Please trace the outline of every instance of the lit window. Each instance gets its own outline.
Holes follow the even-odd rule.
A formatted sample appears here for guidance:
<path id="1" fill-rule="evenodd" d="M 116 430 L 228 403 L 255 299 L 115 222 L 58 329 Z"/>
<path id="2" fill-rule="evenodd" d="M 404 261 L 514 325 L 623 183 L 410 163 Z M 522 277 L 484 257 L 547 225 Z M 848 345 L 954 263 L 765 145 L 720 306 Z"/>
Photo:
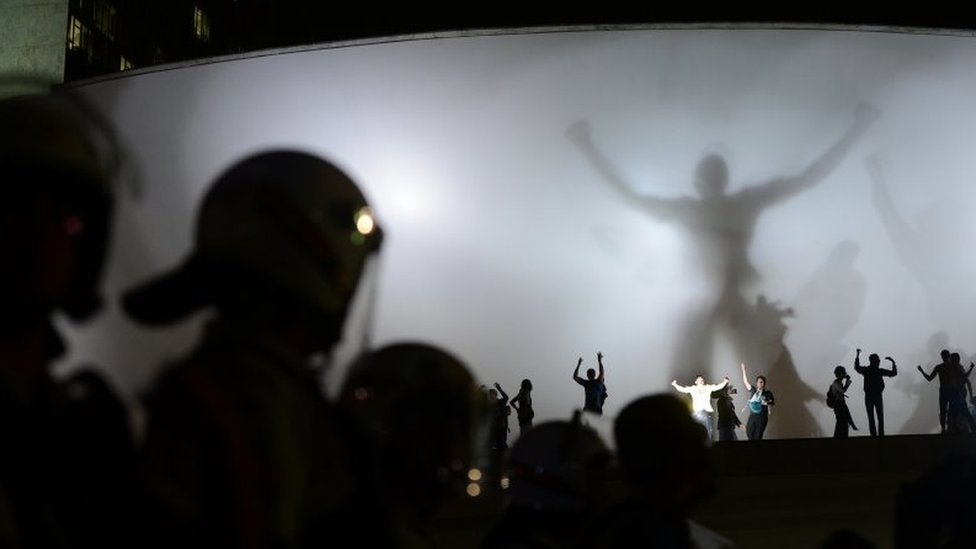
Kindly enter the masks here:
<path id="1" fill-rule="evenodd" d="M 90 61 L 94 53 L 93 46 L 93 42 L 91 34 L 91 30 L 75 17 L 71 16 L 69 19 L 68 29 L 67 44 L 69 50 L 83 50 L 86 54 Z"/>
<path id="2" fill-rule="evenodd" d="M 120 56 L 120 64 L 119 71 L 125 71 L 134 68 L 134 65 L 124 56 Z"/>
<path id="3" fill-rule="evenodd" d="M 196 37 L 202 41 L 207 42 L 209 41 L 210 30 L 209 19 L 206 13 L 198 6 L 194 6 L 194 33 Z"/>
<path id="4" fill-rule="evenodd" d="M 71 15 L 69 23 L 68 36 L 68 45 L 69 49 L 79 49 L 83 47 L 83 40 L 85 27 L 78 19 Z"/>
<path id="5" fill-rule="evenodd" d="M 102 32 L 106 36 L 111 39 L 115 39 L 116 15 L 116 11 L 114 7 L 104 0 L 96 0 L 94 7 L 94 19 L 95 27 Z"/>

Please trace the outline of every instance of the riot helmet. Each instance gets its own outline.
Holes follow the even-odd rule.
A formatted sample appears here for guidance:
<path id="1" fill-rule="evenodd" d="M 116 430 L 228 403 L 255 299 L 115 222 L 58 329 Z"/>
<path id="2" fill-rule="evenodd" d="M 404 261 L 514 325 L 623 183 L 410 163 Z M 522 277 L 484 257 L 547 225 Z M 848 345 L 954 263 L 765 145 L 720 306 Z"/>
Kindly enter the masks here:
<path id="1" fill-rule="evenodd" d="M 112 129 L 84 99 L 66 90 L 18 95 L 0 100 L 0 172 L 6 196 L 0 209 L 0 252 L 3 258 L 0 268 L 0 298 L 5 316 L 45 315 L 59 309 L 77 321 L 88 318 L 101 307 L 99 283 L 107 254 L 113 205 L 113 187 L 120 163 L 121 151 Z"/>
<path id="2" fill-rule="evenodd" d="M 323 352 L 342 337 L 343 324 L 369 259 L 379 250 L 383 235 L 362 192 L 349 176 L 333 164 L 313 154 L 289 150 L 275 150 L 251 155 L 228 168 L 209 189 L 198 212 L 193 248 L 187 259 L 176 269 L 126 293 L 123 303 L 127 312 L 137 320 L 154 326 L 174 323 L 203 308 L 214 306 L 222 315 L 242 317 L 262 314 L 261 304 L 272 303 L 302 312 L 322 334 Z"/>

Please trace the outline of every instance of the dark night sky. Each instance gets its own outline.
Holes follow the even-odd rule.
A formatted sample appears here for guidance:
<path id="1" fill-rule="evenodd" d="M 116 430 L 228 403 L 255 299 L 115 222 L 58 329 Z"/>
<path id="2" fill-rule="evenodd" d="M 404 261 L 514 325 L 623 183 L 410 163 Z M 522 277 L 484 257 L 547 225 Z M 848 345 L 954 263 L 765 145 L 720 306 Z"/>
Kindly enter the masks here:
<path id="1" fill-rule="evenodd" d="M 610 25 L 716 23 L 747 23 L 817 25 L 857 25 L 957 29 L 976 29 L 976 15 L 963 16 L 947 14 L 893 13 L 866 15 L 803 13 L 787 10 L 762 10 L 725 12 L 717 10 L 677 10 L 664 8 L 616 10 L 585 5 L 573 9 L 562 5 L 550 12 L 498 7 L 488 10 L 473 8 L 461 13 L 435 12 L 413 5 L 411 10 L 378 12 L 374 6 L 360 7 L 350 6 L 337 13 L 334 5 L 302 0 L 291 0 L 280 13 L 286 13 L 289 39 L 295 44 L 442 31 L 573 25 Z"/>

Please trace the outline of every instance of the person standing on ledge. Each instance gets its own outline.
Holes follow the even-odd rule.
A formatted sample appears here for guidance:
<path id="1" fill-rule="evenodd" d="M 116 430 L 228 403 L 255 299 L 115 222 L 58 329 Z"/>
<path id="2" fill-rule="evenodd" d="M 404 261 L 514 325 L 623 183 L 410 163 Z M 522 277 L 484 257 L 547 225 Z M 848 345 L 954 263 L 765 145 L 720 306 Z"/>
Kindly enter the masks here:
<path id="1" fill-rule="evenodd" d="M 831 384 L 828 390 L 831 396 L 832 406 L 835 416 L 835 421 L 834 438 L 848 438 L 849 434 L 849 429 L 857 430 L 846 402 L 846 392 L 852 382 L 851 378 L 843 366 L 839 365 L 834 369 L 835 380 Z"/>
<path id="2" fill-rule="evenodd" d="M 531 381 L 528 379 L 523 379 L 518 392 L 510 401 L 510 406 L 516 410 L 520 431 L 520 435 L 532 427 L 534 416 L 534 411 L 532 405 L 532 399 L 531 392 L 533 388 Z"/>
<path id="3" fill-rule="evenodd" d="M 939 413 L 940 433 L 945 434 L 947 425 L 947 415 L 950 397 L 954 388 L 958 382 L 962 381 L 958 376 L 954 376 L 951 366 L 951 355 L 949 350 L 943 349 L 940 354 L 942 362 L 934 366 L 931 374 L 927 374 L 924 370 L 921 365 L 916 365 L 918 370 L 929 383 L 938 375 L 939 381 Z"/>
<path id="4" fill-rule="evenodd" d="M 602 352 L 597 353 L 599 372 L 599 376 L 593 368 L 588 368 L 586 372 L 587 379 L 584 379 L 579 376 L 579 370 L 583 361 L 582 357 L 579 358 L 573 376 L 574 381 L 584 387 L 585 400 L 583 409 L 601 416 L 603 412 L 603 405 L 608 395 L 605 384 L 605 377 L 604 366 L 602 362 Z"/>
<path id="5" fill-rule="evenodd" d="M 727 386 L 729 382 L 729 378 L 725 377 L 723 382 L 718 384 L 706 384 L 703 375 L 697 375 L 693 386 L 683 386 L 678 384 L 676 380 L 672 380 L 671 385 L 679 392 L 692 395 L 692 417 L 705 428 L 708 436 L 708 440 L 713 440 L 714 429 L 712 416 L 714 410 L 711 404 L 711 396 L 713 392 L 722 389 Z"/>
<path id="6" fill-rule="evenodd" d="M 868 417 L 869 427 L 871 436 L 884 436 L 884 419 L 882 394 L 885 386 L 883 378 L 898 375 L 896 362 L 889 356 L 884 358 L 891 363 L 891 370 L 880 369 L 880 360 L 879 355 L 872 353 L 869 357 L 869 366 L 860 366 L 859 358 L 862 350 L 857 348 L 854 364 L 855 371 L 864 377 L 865 406 Z"/>
<path id="7" fill-rule="evenodd" d="M 761 375 L 756 376 L 755 386 L 750 383 L 744 362 L 741 369 L 744 384 L 750 395 L 748 402 L 749 415 L 746 427 L 747 436 L 749 440 L 762 440 L 769 418 L 769 408 L 775 404 L 774 394 L 766 388 L 766 377 Z"/>
<path id="8" fill-rule="evenodd" d="M 736 429 L 743 425 L 736 414 L 733 396 L 738 392 L 731 384 L 727 384 L 726 386 L 712 394 L 716 401 L 715 406 L 717 413 L 717 420 L 716 424 L 718 433 L 718 441 L 737 441 Z"/>

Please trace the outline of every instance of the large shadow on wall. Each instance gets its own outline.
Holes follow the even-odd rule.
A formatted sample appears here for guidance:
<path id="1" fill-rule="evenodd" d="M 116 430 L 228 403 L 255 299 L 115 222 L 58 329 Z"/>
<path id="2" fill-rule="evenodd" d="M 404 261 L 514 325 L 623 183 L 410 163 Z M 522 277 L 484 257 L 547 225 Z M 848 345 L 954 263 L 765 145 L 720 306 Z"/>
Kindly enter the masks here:
<path id="1" fill-rule="evenodd" d="M 791 301 L 791 308 L 795 315 L 790 321 L 790 330 L 785 339 L 785 344 L 792 352 L 793 362 L 802 365 L 806 372 L 813 370 L 822 374 L 813 378 L 821 380 L 813 394 L 805 393 L 806 404 L 815 410 L 819 407 L 826 409 L 824 399 L 827 387 L 833 378 L 833 368 L 838 365 L 849 367 L 848 357 L 854 347 L 846 339 L 863 314 L 867 293 L 867 280 L 855 264 L 861 253 L 861 247 L 853 241 L 845 240 L 835 245 L 805 283 L 800 288 Z"/>
<path id="2" fill-rule="evenodd" d="M 959 255 L 969 248 L 971 243 L 962 222 L 971 214 L 943 193 L 932 193 L 932 199 L 937 201 L 932 207 L 918 211 L 911 222 L 897 207 L 889 182 L 887 163 L 881 155 L 875 153 L 864 161 L 872 182 L 872 202 L 887 235 L 905 269 L 910 272 L 922 289 L 930 317 L 940 329 L 952 334 L 964 333 L 976 318 L 963 303 L 976 297 L 972 282 L 973 270 L 962 267 Z"/>
<path id="3" fill-rule="evenodd" d="M 852 124 L 831 147 L 799 174 L 775 179 L 730 193 L 728 168 L 722 155 L 712 154 L 702 158 L 693 174 L 697 197 L 661 197 L 638 194 L 595 144 L 587 121 L 577 122 L 568 128 L 567 135 L 600 175 L 629 203 L 654 218 L 674 224 L 684 230 L 711 290 L 703 305 L 693 305 L 682 325 L 672 355 L 668 375 L 671 379 L 701 373 L 709 379 L 717 375 L 712 369 L 713 351 L 718 338 L 725 337 L 752 372 L 767 374 L 771 389 L 786 398 L 778 398 L 776 419 L 770 422 L 770 436 L 816 436 L 820 430 L 803 403 L 818 395 L 799 379 L 791 354 L 784 343 L 786 325 L 783 320 L 790 312 L 761 296 L 754 304 L 747 301 L 746 292 L 759 286 L 760 276 L 748 257 L 758 218 L 769 208 L 797 195 L 824 180 L 838 165 L 880 113 L 874 108 L 862 104 L 854 112 Z"/>
<path id="4" fill-rule="evenodd" d="M 758 365 L 749 373 L 767 376 L 770 391 L 776 395 L 776 404 L 771 411 L 770 418 L 766 433 L 768 438 L 795 438 L 821 436 L 821 428 L 807 407 L 807 403 L 823 398 L 801 379 L 797 371 L 793 355 L 785 343 L 787 328 L 786 319 L 793 316 L 794 311 L 768 299 L 760 294 L 754 303 L 743 303 L 733 317 L 734 349 L 746 364 Z"/>

